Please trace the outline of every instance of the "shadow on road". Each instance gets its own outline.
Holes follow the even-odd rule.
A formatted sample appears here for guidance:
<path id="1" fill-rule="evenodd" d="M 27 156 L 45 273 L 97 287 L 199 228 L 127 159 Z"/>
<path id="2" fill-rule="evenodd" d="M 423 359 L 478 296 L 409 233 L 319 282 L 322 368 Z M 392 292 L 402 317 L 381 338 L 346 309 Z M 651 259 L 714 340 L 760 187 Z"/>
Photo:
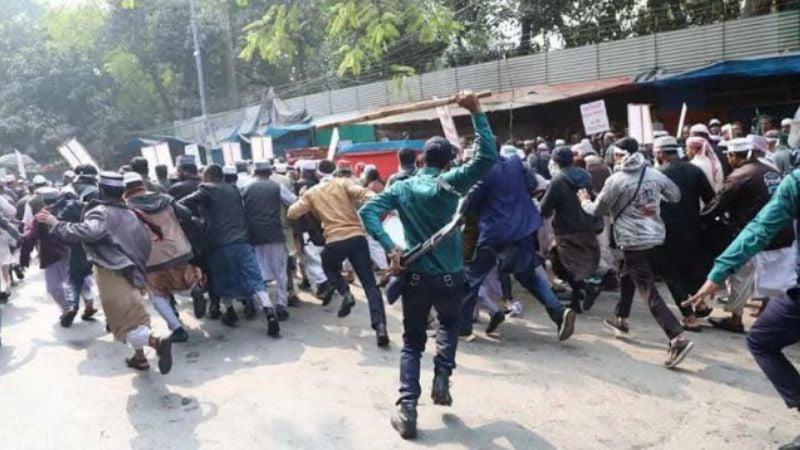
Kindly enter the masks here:
<path id="1" fill-rule="evenodd" d="M 487 450 L 508 448 L 505 441 L 514 449 L 552 449 L 556 448 L 543 438 L 517 422 L 505 420 L 491 423 L 473 428 L 468 427 L 457 415 L 450 413 L 442 415 L 442 420 L 445 426 L 437 429 L 429 430 L 419 430 L 419 439 L 415 442 L 428 447 L 450 444 L 460 444 L 466 448 L 487 449 Z"/>

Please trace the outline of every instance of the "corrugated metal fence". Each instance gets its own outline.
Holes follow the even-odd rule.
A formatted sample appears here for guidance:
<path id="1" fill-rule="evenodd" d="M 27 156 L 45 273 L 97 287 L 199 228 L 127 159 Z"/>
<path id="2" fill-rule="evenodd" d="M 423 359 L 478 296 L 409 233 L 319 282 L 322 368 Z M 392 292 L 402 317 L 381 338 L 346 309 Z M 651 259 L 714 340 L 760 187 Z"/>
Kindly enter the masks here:
<path id="1" fill-rule="evenodd" d="M 597 79 L 623 75 L 633 75 L 652 69 L 660 69 L 667 72 L 677 72 L 700 67 L 719 61 L 754 56 L 776 54 L 800 50 L 800 11 L 795 10 L 697 27 L 560 50 L 431 72 L 398 80 L 388 80 L 287 99 L 286 103 L 293 108 L 305 108 L 313 116 L 322 116 L 372 108 L 397 103 L 450 95 L 462 89 L 501 91 L 534 84 L 546 83 L 550 84 Z M 242 120 L 257 110 L 258 105 L 209 116 L 209 126 L 217 140 L 231 132 Z M 201 117 L 175 122 L 175 135 L 191 141 L 203 141 L 206 134 Z"/>

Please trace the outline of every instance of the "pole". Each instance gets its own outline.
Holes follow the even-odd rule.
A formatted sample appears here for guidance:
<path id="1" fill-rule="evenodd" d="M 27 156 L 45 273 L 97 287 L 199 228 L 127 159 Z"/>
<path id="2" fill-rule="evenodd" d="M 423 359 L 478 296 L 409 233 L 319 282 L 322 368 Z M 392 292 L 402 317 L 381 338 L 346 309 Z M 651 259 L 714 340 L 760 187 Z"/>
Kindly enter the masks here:
<path id="1" fill-rule="evenodd" d="M 208 113 L 206 99 L 205 86 L 201 48 L 200 47 L 199 34 L 197 22 L 197 9 L 196 0 L 189 0 L 191 25 L 195 59 L 198 82 L 198 86 L 201 110 L 201 114 L 204 126 L 207 141 L 213 145 L 215 144 L 214 140 L 209 128 L 208 119 Z"/>

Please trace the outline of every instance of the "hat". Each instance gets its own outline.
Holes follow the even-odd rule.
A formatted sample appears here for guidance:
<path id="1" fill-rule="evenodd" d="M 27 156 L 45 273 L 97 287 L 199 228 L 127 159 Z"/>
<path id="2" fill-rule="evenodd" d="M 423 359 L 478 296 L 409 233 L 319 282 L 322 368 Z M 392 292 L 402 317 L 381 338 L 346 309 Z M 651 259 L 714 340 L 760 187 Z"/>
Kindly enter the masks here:
<path id="1" fill-rule="evenodd" d="M 663 152 L 677 152 L 679 148 L 677 141 L 674 137 L 667 135 L 655 139 L 654 145 L 654 149 L 659 150 Z"/>
<path id="2" fill-rule="evenodd" d="M 626 137 L 619 139 L 614 142 L 614 146 L 619 148 L 619 149 L 623 150 L 629 154 L 633 154 L 638 152 L 639 147 L 638 143 L 636 139 L 631 137 Z"/>
<path id="3" fill-rule="evenodd" d="M 194 155 L 188 155 L 179 155 L 176 159 L 176 166 L 181 167 L 196 166 L 196 159 Z"/>
<path id="4" fill-rule="evenodd" d="M 775 142 L 779 140 L 781 135 L 780 131 L 776 130 L 771 130 L 767 132 L 766 132 L 764 136 L 767 140 L 771 142 Z"/>
<path id="5" fill-rule="evenodd" d="M 274 171 L 279 174 L 284 174 L 288 172 L 289 166 L 287 163 L 278 163 L 274 165 Z"/>
<path id="6" fill-rule="evenodd" d="M 750 141 L 754 149 L 759 151 L 766 152 L 769 150 L 769 144 L 766 138 L 759 135 L 749 134 L 746 139 Z"/>
<path id="7" fill-rule="evenodd" d="M 561 167 L 565 167 L 571 165 L 574 160 L 574 156 L 571 148 L 567 146 L 560 146 L 556 147 L 551 156 L 552 160 Z"/>
<path id="8" fill-rule="evenodd" d="M 223 175 L 237 175 L 237 170 L 235 165 L 224 165 L 222 169 Z"/>
<path id="9" fill-rule="evenodd" d="M 582 139 L 579 145 L 579 151 L 582 157 L 587 155 L 596 153 L 592 145 L 590 140 L 586 138 Z"/>
<path id="10" fill-rule="evenodd" d="M 135 172 L 128 172 L 123 175 L 123 182 L 126 189 L 132 189 L 138 187 L 144 187 L 144 181 L 141 175 Z"/>
<path id="11" fill-rule="evenodd" d="M 785 118 L 781 120 L 781 127 L 787 126 L 791 126 L 793 121 L 791 118 Z"/>
<path id="12" fill-rule="evenodd" d="M 548 144 L 543 142 L 537 145 L 537 151 L 549 151 L 550 149 Z"/>
<path id="13" fill-rule="evenodd" d="M 73 183 L 78 184 L 82 184 L 80 183 L 87 184 L 96 185 L 97 183 L 97 178 L 95 175 L 89 174 L 81 174 L 76 177 Z"/>
<path id="14" fill-rule="evenodd" d="M 751 140 L 747 138 L 736 138 L 727 142 L 727 153 L 741 153 L 753 151 L 754 147 Z"/>
<path id="15" fill-rule="evenodd" d="M 35 186 L 43 186 L 48 184 L 47 180 L 44 176 L 40 175 L 36 175 L 32 180 L 32 184 Z"/>
<path id="16" fill-rule="evenodd" d="M 258 173 L 259 172 L 268 172 L 272 170 L 272 166 L 269 161 L 259 160 L 261 161 L 255 161 L 254 164 L 254 172 Z"/>
<path id="17" fill-rule="evenodd" d="M 699 123 L 691 126 L 690 130 L 690 134 L 701 133 L 708 135 L 710 134 L 709 130 L 707 126 L 701 123 Z"/>
<path id="18" fill-rule="evenodd" d="M 99 184 L 103 186 L 112 187 L 123 187 L 125 186 L 122 175 L 118 173 L 114 172 L 106 171 L 100 172 Z"/>
<path id="19" fill-rule="evenodd" d="M 556 147 L 557 146 L 562 146 L 566 143 L 564 139 L 556 139 L 554 143 Z"/>
<path id="20" fill-rule="evenodd" d="M 501 156 L 506 157 L 518 156 L 520 159 L 524 159 L 524 152 L 512 145 L 503 145 L 500 150 Z"/>
<path id="21" fill-rule="evenodd" d="M 652 133 L 654 140 L 659 138 L 661 137 L 668 136 L 669 134 L 667 131 L 663 130 L 654 130 Z"/>
<path id="22" fill-rule="evenodd" d="M 68 170 L 64 172 L 63 176 L 71 179 L 75 177 L 75 175 L 74 171 L 70 170 Z"/>
<path id="23" fill-rule="evenodd" d="M 377 170 L 377 166 L 373 164 L 365 164 L 363 170 L 364 174 L 365 173 L 371 170 Z"/>
<path id="24" fill-rule="evenodd" d="M 716 126 L 721 126 L 721 122 L 720 120 L 716 118 L 712 118 L 709 122 L 709 127 Z"/>
<path id="25" fill-rule="evenodd" d="M 440 136 L 434 136 L 426 141 L 424 145 L 423 150 L 426 160 L 441 160 L 452 161 L 455 155 L 454 153 L 452 144 L 445 138 Z"/>
<path id="26" fill-rule="evenodd" d="M 53 202 L 57 200 L 60 194 L 60 192 L 57 188 L 46 186 L 36 189 L 35 193 L 40 196 L 45 203 Z"/>

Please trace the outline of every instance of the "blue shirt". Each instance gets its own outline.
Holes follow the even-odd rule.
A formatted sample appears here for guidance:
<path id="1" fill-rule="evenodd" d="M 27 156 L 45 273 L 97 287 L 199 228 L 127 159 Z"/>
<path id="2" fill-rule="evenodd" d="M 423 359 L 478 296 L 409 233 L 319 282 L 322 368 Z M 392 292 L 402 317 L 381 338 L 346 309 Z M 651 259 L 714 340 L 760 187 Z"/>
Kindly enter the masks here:
<path id="1" fill-rule="evenodd" d="M 536 181 L 517 155 L 505 158 L 501 157 L 485 177 L 472 191 L 469 196 L 469 208 L 479 214 L 479 234 L 478 245 L 497 245 L 515 242 L 530 236 L 542 226 L 542 219 L 538 209 L 533 202 L 530 193 L 536 186 Z"/>
<path id="2" fill-rule="evenodd" d="M 475 158 L 465 165 L 442 173 L 437 169 L 428 167 L 421 169 L 414 177 L 394 183 L 390 187 L 367 202 L 360 210 L 360 215 L 366 231 L 388 251 L 393 250 L 396 246 L 384 229 L 381 220 L 382 215 L 393 210 L 397 210 L 404 229 L 405 239 L 410 249 L 423 242 L 451 221 L 457 209 L 459 197 L 442 186 L 441 180 L 463 195 L 491 169 L 497 159 L 495 138 L 484 112 L 472 115 L 473 125 L 479 138 Z M 407 269 L 413 272 L 428 274 L 443 274 L 461 272 L 463 268 L 462 234 L 459 232 L 441 243 L 438 247 L 410 265 Z"/>

